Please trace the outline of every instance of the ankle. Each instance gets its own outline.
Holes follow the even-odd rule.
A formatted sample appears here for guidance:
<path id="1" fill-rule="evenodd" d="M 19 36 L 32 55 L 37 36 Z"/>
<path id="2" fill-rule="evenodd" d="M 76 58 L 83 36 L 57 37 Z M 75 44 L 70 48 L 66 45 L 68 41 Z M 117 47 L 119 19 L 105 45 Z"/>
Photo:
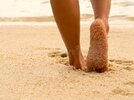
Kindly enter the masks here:
<path id="1" fill-rule="evenodd" d="M 71 58 L 76 59 L 83 57 L 82 52 L 80 46 L 77 46 L 72 49 L 69 49 L 68 51 L 69 55 L 69 59 L 71 56 Z"/>
<path id="2" fill-rule="evenodd" d="M 81 49 L 79 45 L 76 46 L 70 49 L 68 49 L 68 53 L 72 55 L 73 56 L 75 54 L 79 54 L 81 51 Z"/>

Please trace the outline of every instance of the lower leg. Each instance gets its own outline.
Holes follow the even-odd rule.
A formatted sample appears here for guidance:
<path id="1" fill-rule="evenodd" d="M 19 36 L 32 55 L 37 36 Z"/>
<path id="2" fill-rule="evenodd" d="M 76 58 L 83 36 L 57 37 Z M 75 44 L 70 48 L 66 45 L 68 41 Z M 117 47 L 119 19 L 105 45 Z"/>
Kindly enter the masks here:
<path id="1" fill-rule="evenodd" d="M 75 68 L 83 68 L 85 61 L 84 63 L 84 58 L 83 58 L 80 46 L 80 19 L 79 4 L 78 0 L 50 0 L 51 2 L 52 7 L 55 19 L 59 29 L 62 37 L 67 48 L 69 56 L 69 61 L 71 65 L 75 66 Z"/>
<path id="2" fill-rule="evenodd" d="M 99 72 L 103 72 L 107 70 L 108 62 L 108 45 L 107 34 L 109 30 L 108 20 L 110 8 L 110 2 L 112 1 L 108 0 L 91 0 L 91 1 L 93 8 L 95 17 L 95 21 L 92 24 L 90 28 L 90 47 L 87 58 L 87 64 L 89 71 L 95 70 L 95 71 Z"/>
<path id="3" fill-rule="evenodd" d="M 109 32 L 109 28 L 108 21 L 109 15 L 111 4 L 111 0 L 91 0 L 92 6 L 94 11 L 95 19 L 99 19 L 97 18 L 102 19 L 103 23 L 104 22 L 106 28 L 107 34 Z"/>

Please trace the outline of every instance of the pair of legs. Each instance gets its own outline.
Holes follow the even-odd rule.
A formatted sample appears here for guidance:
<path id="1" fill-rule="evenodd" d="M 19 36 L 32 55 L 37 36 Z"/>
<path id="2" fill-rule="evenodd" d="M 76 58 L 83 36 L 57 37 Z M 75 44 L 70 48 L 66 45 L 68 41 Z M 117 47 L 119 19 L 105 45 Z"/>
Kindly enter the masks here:
<path id="1" fill-rule="evenodd" d="M 90 39 L 91 37 L 90 43 L 90 47 L 87 58 L 87 64 L 85 61 L 81 51 L 80 42 L 80 17 L 79 0 L 50 0 L 51 2 L 52 8 L 56 22 L 60 31 L 60 32 L 65 44 L 68 51 L 70 65 L 72 65 L 77 69 L 85 69 L 86 64 L 89 71 L 95 70 L 99 72 L 104 72 L 107 68 L 107 34 L 109 30 L 108 21 L 108 20 L 110 9 L 111 0 L 91 0 L 92 6 L 94 11 L 95 19 L 90 28 Z"/>

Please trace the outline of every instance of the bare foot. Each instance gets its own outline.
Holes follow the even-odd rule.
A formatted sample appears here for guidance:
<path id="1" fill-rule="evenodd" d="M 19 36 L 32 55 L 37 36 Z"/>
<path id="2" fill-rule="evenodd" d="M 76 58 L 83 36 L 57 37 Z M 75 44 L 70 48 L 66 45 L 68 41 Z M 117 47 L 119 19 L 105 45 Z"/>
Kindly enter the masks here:
<path id="1" fill-rule="evenodd" d="M 108 42 L 106 29 L 102 20 L 100 19 L 96 19 L 92 24 L 90 28 L 90 46 L 87 58 L 87 63 L 88 71 L 94 71 L 94 70 L 100 73 L 105 72 L 108 68 Z"/>
<path id="2" fill-rule="evenodd" d="M 70 52 L 69 53 L 69 61 L 70 65 L 74 66 L 75 69 L 80 69 L 85 70 L 86 68 L 86 63 L 82 54 L 80 50 L 76 49 L 77 50 L 74 50 Z"/>

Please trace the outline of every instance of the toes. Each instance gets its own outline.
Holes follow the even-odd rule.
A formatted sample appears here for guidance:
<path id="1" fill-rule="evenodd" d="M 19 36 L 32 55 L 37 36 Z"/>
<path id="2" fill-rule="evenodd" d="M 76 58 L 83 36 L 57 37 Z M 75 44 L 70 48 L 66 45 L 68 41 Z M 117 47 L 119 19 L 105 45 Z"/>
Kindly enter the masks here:
<path id="1" fill-rule="evenodd" d="M 74 70 L 79 69 L 83 70 L 83 71 L 87 69 L 85 62 L 81 61 L 83 60 L 77 60 L 79 61 L 74 61 L 73 65 L 74 67 L 73 68 Z"/>
<path id="2" fill-rule="evenodd" d="M 102 73 L 108 70 L 108 68 L 106 67 L 96 67 L 95 70 L 96 72 L 101 73 Z"/>

